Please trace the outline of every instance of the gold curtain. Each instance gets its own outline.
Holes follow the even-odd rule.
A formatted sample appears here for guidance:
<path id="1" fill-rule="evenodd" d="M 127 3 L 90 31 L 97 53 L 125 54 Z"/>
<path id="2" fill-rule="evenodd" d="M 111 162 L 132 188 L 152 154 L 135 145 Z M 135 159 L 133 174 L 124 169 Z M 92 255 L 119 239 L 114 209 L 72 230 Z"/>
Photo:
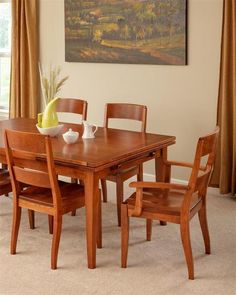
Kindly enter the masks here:
<path id="1" fill-rule="evenodd" d="M 38 70 L 38 5 L 37 0 L 12 0 L 12 49 L 11 72 L 10 99 L 10 117 L 13 118 L 19 117 L 36 118 L 39 104 L 39 93 Z"/>
<path id="2" fill-rule="evenodd" d="M 220 133 L 215 166 L 210 184 L 220 188 L 220 192 L 224 194 L 229 193 L 236 194 L 236 0 L 224 0 L 222 36 L 221 53 L 220 79 L 219 84 L 218 110 L 217 123 L 220 127 Z"/>

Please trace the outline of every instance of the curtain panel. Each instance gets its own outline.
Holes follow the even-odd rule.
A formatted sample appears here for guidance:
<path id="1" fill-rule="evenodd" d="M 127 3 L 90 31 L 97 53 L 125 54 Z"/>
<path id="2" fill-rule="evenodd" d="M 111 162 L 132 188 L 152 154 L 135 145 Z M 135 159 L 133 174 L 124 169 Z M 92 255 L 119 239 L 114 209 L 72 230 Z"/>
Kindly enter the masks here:
<path id="1" fill-rule="evenodd" d="M 218 108 L 217 123 L 220 127 L 220 132 L 217 151 L 216 161 L 211 181 L 211 185 L 214 186 L 219 187 L 221 193 L 225 194 L 229 193 L 236 194 L 236 0 L 224 0 L 223 15 L 222 39 L 221 50 L 221 55 L 220 76 L 219 87 Z"/>
<path id="2" fill-rule="evenodd" d="M 38 0 L 12 0 L 12 49 L 11 72 L 10 99 L 10 117 L 13 118 L 19 117 L 32 118 L 36 118 L 38 112 L 39 100 L 39 90 L 38 67 L 38 4 Z"/>

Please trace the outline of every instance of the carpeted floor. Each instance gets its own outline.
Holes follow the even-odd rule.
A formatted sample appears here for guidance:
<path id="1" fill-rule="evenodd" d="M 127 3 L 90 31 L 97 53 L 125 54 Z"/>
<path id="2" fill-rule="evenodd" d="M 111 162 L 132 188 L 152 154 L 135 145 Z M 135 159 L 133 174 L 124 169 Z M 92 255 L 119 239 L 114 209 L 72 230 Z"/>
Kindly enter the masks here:
<path id="1" fill-rule="evenodd" d="M 178 225 L 170 224 L 161 227 L 156 221 L 153 228 L 153 239 L 150 243 L 145 241 L 145 224 L 143 220 L 133 218 L 131 224 L 130 243 L 127 269 L 120 269 L 120 234 L 119 229 L 116 225 L 116 206 L 112 203 L 103 204 L 103 249 L 97 250 L 97 268 L 93 270 L 87 269 L 85 236 L 85 226 L 84 209 L 77 211 L 77 217 L 65 216 L 63 220 L 63 227 L 58 262 L 58 270 L 54 271 L 50 270 L 50 253 L 51 237 L 48 233 L 47 222 L 47 216 L 37 214 L 36 219 L 37 228 L 33 231 L 29 229 L 26 211 L 23 213 L 16 255 L 9 255 L 9 245 L 11 226 L 11 218 L 12 202 L 11 198 L 0 197 L 0 294 L 20 294 L 24 295 L 29 294 L 56 294 L 79 294 L 83 295 L 90 294 L 149 294 L 182 294 L 221 294 L 225 295 L 234 294 L 236 286 L 236 198 L 230 197 L 224 197 L 217 194 L 217 190 L 210 189 L 208 196 L 208 216 L 211 239 L 212 255 L 205 255 L 203 243 L 197 216 L 191 222 L 192 243 L 195 266 L 195 281 L 187 280 L 187 271 L 182 249 Z"/>

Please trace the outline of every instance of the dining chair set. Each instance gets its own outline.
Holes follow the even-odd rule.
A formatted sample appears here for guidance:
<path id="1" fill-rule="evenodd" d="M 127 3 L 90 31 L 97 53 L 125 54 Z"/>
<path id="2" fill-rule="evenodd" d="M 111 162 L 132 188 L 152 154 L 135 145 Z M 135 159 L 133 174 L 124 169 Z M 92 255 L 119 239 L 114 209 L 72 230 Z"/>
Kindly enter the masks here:
<path id="1" fill-rule="evenodd" d="M 183 247 L 188 270 L 188 279 L 194 279 L 194 269 L 190 235 L 190 222 L 197 212 L 205 246 L 205 253 L 210 255 L 210 241 L 206 213 L 206 199 L 207 189 L 214 162 L 217 138 L 219 131 L 218 126 L 213 132 L 199 138 L 196 148 L 195 157 L 193 163 L 178 162 L 166 160 L 165 165 L 165 176 L 164 181 L 147 182 L 143 180 L 143 167 L 142 163 L 126 168 L 117 169 L 101 181 L 101 190 L 99 190 L 99 201 L 96 207 L 98 219 L 97 234 L 97 247 L 102 248 L 101 203 L 101 194 L 103 202 L 107 202 L 107 191 L 106 180 L 116 182 L 116 191 L 118 226 L 121 226 L 121 266 L 126 269 L 127 263 L 129 232 L 129 221 L 131 217 L 142 218 L 146 219 L 146 241 L 151 241 L 153 220 L 179 224 Z M 49 232 L 52 236 L 51 259 L 51 269 L 57 269 L 57 261 L 62 225 L 62 216 L 70 212 L 75 215 L 77 209 L 85 206 L 86 198 L 83 182 L 73 177 L 69 183 L 59 180 L 55 170 L 54 159 L 51 138 L 37 133 L 15 131 L 7 129 L 4 134 L 7 168 L 4 164 L 0 172 L 0 195 L 7 195 L 13 191 L 13 217 L 10 253 L 15 255 L 22 208 L 28 209 L 30 228 L 34 229 L 34 212 L 44 213 L 48 215 Z M 142 105 L 123 103 L 109 103 L 105 105 L 104 128 L 109 128 L 110 119 L 126 119 L 140 121 L 140 132 L 146 133 L 147 107 Z M 84 100 L 68 98 L 60 98 L 57 107 L 57 112 L 75 113 L 81 115 L 83 121 L 87 119 L 87 102 Z M 171 170 L 173 166 L 190 168 L 190 177 L 187 185 L 171 183 Z M 129 186 L 137 190 L 124 201 L 124 182 L 134 176 L 138 179 Z M 46 171 L 42 171 L 35 163 L 39 162 L 46 158 L 47 167 Z M 34 164 L 34 170 L 24 166 L 25 162 Z"/>

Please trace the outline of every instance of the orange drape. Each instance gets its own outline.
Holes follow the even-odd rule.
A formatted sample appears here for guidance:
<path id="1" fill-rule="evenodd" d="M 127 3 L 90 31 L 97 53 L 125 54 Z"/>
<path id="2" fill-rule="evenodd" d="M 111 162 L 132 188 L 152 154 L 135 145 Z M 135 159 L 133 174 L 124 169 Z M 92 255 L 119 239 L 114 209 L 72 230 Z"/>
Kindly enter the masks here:
<path id="1" fill-rule="evenodd" d="M 223 19 L 221 54 L 220 81 L 219 84 L 218 110 L 217 123 L 220 127 L 220 133 L 215 166 L 210 185 L 219 187 L 221 193 L 229 193 L 236 194 L 236 0 L 224 0 Z"/>
<path id="2" fill-rule="evenodd" d="M 36 118 L 38 110 L 39 102 L 38 64 L 38 0 L 12 0 L 12 50 L 11 73 L 10 100 L 10 118 L 20 117 Z"/>

